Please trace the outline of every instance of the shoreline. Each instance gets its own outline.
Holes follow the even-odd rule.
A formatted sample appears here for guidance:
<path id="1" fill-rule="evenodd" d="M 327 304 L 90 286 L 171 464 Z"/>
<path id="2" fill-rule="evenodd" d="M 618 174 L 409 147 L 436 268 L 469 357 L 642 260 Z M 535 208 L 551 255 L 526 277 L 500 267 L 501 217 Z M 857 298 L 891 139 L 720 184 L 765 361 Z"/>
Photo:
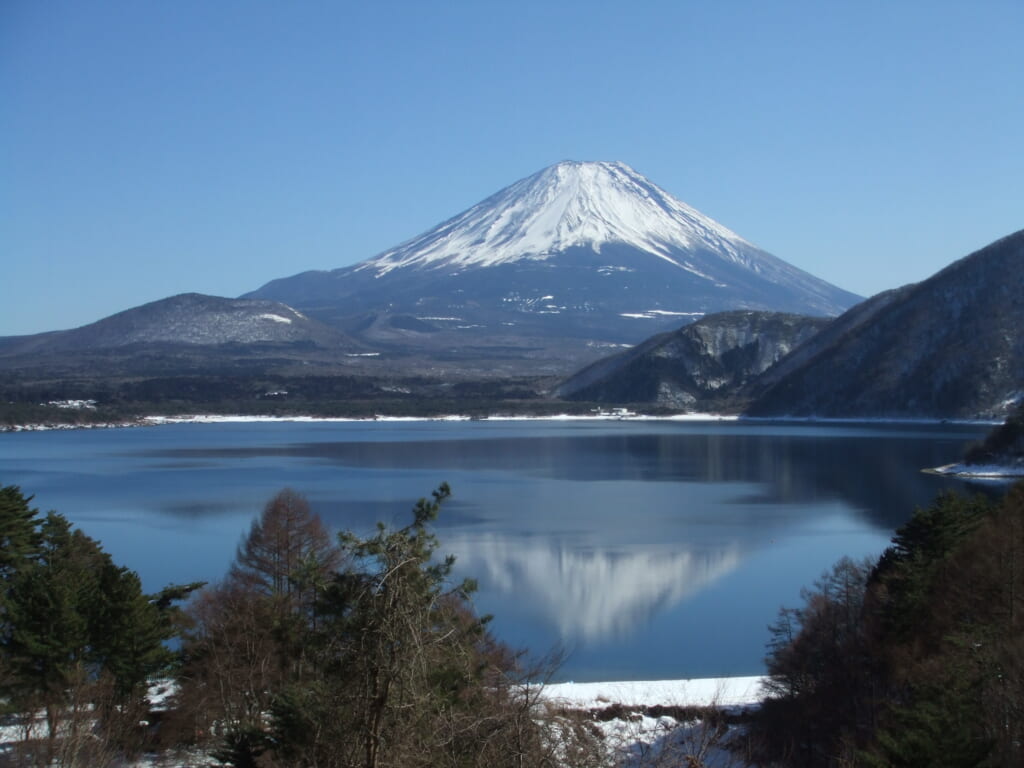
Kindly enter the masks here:
<path id="1" fill-rule="evenodd" d="M 305 415 L 280 416 L 199 414 L 186 416 L 146 416 L 130 421 L 111 423 L 51 424 L 31 424 L 0 427 L 0 432 L 31 432 L 88 429 L 114 429 L 159 426 L 174 424 L 284 423 L 373 423 L 406 422 L 519 421 L 739 421 L 740 416 L 704 413 L 657 415 L 608 413 L 596 414 L 565 414 L 545 416 L 511 415 L 493 415 L 482 417 L 475 417 L 459 414 L 432 416 L 396 416 L 378 415 L 371 417 L 325 417 Z"/>
<path id="2" fill-rule="evenodd" d="M 376 415 L 372 417 L 326 417 L 307 415 L 274 416 L 235 414 L 198 414 L 183 416 L 146 416 L 123 422 L 66 424 L 46 423 L 16 425 L 0 427 L 0 433 L 12 433 L 88 429 L 115 429 L 158 426 L 174 424 L 287 423 L 341 423 L 479 421 L 602 421 L 731 422 L 809 425 L 923 425 L 998 426 L 1003 421 L 982 419 L 906 418 L 867 417 L 860 418 L 834 417 L 748 417 L 736 414 L 690 413 L 663 415 L 647 415 L 617 409 L 612 411 L 592 414 L 558 414 L 543 416 L 517 415 L 492 415 L 479 417 L 457 414 L 434 416 L 398 416 Z M 961 465 L 954 464 L 925 471 L 950 475 L 946 468 Z M 996 476 L 980 474 L 964 476 Z M 1024 468 L 1017 473 L 1024 476 Z"/>
<path id="3" fill-rule="evenodd" d="M 571 682 L 546 684 L 541 693 L 542 698 L 574 709 L 603 709 L 616 704 L 627 707 L 676 706 L 709 707 L 746 707 L 759 705 L 763 697 L 763 684 L 768 678 L 764 675 L 751 676 L 645 681 L 619 681 L 580 683 Z"/>
<path id="4" fill-rule="evenodd" d="M 996 464 L 974 465 L 959 462 L 923 470 L 923 472 L 944 477 L 952 477 L 966 479 L 1002 481 L 1018 478 L 1024 478 L 1024 465 L 1020 464 L 1004 465 Z"/>

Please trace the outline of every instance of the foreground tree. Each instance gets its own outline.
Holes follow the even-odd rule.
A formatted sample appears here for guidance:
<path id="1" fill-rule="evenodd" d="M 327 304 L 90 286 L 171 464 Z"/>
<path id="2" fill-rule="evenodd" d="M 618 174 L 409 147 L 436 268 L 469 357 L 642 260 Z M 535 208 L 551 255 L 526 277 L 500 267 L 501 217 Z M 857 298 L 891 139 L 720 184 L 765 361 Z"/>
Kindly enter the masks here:
<path id="1" fill-rule="evenodd" d="M 436 557 L 438 543 L 431 526 L 450 491 L 444 484 L 429 498 L 416 503 L 410 524 L 395 530 L 380 524 L 370 537 L 344 531 L 333 551 L 318 544 L 313 558 L 285 553 L 293 537 L 268 534 L 277 527 L 269 516 L 285 511 L 289 530 L 314 530 L 308 510 L 289 493 L 284 504 L 270 504 L 239 549 L 239 555 L 224 584 L 204 593 L 190 611 L 196 624 L 187 642 L 182 693 L 194 733 L 221 727 L 222 738 L 214 740 L 213 753 L 224 762 L 236 766 L 312 766 L 316 768 L 459 765 L 593 765 L 599 750 L 592 734 L 584 728 L 568 727 L 566 718 L 547 718 L 538 700 L 539 688 L 521 684 L 516 656 L 486 633 L 487 619 L 476 616 L 468 599 L 474 588 L 472 581 L 451 582 L 454 559 Z M 302 663 L 276 663 L 286 648 L 286 658 Z M 325 573 L 321 563 L 341 564 Z"/>
<path id="2" fill-rule="evenodd" d="M 340 552 L 319 517 L 313 514 L 306 497 L 287 487 L 275 495 L 266 505 L 260 517 L 254 520 L 248 534 L 239 546 L 230 571 L 229 580 L 248 590 L 267 597 L 280 598 L 288 610 L 311 607 L 316 598 L 316 588 L 326 575 L 337 569 L 341 563 Z"/>
<path id="3" fill-rule="evenodd" d="M 98 543 L 70 525 L 64 517 L 52 512 L 41 518 L 16 487 L 5 487 L 0 493 L 1 538 L 12 546 L 5 548 L 2 572 L 3 624 L 0 645 L 4 671 L 3 693 L 16 711 L 29 718 L 40 708 L 46 712 L 47 732 L 45 747 L 23 757 L 49 764 L 66 745 L 77 744 L 80 729 L 96 727 L 105 738 L 113 735 L 129 711 L 136 721 L 144 702 L 147 680 L 165 671 L 173 658 L 163 642 L 176 634 L 174 602 L 199 585 L 171 588 L 156 596 L 145 596 L 136 573 L 115 565 Z M 87 757 L 75 746 L 75 764 L 102 764 L 95 753 Z M 105 754 L 109 739 L 98 740 Z"/>
<path id="4" fill-rule="evenodd" d="M 891 545 L 855 590 L 857 579 L 835 578 L 849 568 L 841 563 L 828 580 L 806 595 L 803 608 L 784 610 L 770 646 L 768 695 L 750 732 L 761 765 L 970 766 L 1018 766 L 1024 758 L 1024 492 L 1024 485 L 1017 485 L 997 505 L 979 497 L 941 496 L 898 530 Z"/>

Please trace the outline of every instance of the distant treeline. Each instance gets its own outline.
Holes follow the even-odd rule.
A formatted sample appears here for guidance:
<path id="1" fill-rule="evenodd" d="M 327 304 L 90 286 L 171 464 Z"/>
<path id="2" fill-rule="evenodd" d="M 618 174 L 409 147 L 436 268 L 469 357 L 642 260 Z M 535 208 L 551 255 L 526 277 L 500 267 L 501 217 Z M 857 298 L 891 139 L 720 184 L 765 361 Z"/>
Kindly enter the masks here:
<path id="1" fill-rule="evenodd" d="M 69 379 L 46 383 L 9 381 L 0 385 L 0 428 L 34 424 L 73 425 L 128 423 L 146 415 L 227 414 L 371 418 L 375 415 L 427 417 L 454 414 L 478 417 L 498 414 L 539 416 L 560 413 L 589 413 L 596 405 L 585 403 L 568 403 L 539 394 L 541 383 L 534 379 L 518 381 L 473 380 L 439 384 L 434 380 L 416 379 L 386 380 L 344 376 L 176 376 L 124 381 L 116 383 Z M 49 404 L 76 400 L 95 400 L 92 408 L 70 408 Z"/>
<path id="2" fill-rule="evenodd" d="M 1021 403 L 1003 424 L 992 431 L 985 440 L 971 447 L 967 452 L 965 459 L 968 464 L 1002 464 L 1024 462 L 1024 403 Z"/>

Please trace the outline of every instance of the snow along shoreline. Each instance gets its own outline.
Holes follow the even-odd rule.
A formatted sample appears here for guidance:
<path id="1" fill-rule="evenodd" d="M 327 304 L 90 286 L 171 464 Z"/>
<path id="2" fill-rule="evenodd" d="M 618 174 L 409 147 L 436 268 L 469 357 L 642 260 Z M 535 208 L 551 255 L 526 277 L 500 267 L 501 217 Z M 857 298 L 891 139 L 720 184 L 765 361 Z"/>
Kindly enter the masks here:
<path id="1" fill-rule="evenodd" d="M 618 704 L 628 707 L 679 706 L 706 707 L 742 707 L 758 705 L 763 697 L 763 685 L 767 678 L 763 676 L 734 677 L 672 680 L 578 683 L 570 682 L 545 685 L 542 692 L 543 698 L 571 709 L 599 709 Z"/>
<path id="2" fill-rule="evenodd" d="M 615 411 L 604 413 L 584 415 L 576 414 L 558 414 L 547 416 L 494 415 L 483 417 L 474 417 L 456 414 L 437 416 L 393 416 L 379 415 L 371 417 L 327 417 L 296 415 L 289 416 L 233 415 L 144 416 L 131 421 L 110 423 L 56 424 L 32 424 L 8 426 L 0 426 L 0 432 L 19 432 L 88 429 L 111 429 L 195 423 L 206 424 L 250 423 L 362 423 L 385 422 L 502 421 L 735 421 L 741 418 L 735 415 L 695 413 L 653 416 Z"/>
<path id="3" fill-rule="evenodd" d="M 599 711 L 618 705 L 631 711 L 659 707 L 741 709 L 759 706 L 765 676 L 717 678 L 651 681 L 547 684 L 541 691 L 541 700 L 558 708 L 583 712 Z M 646 751 L 656 746 L 679 722 L 668 714 L 658 717 L 628 716 L 596 724 L 612 744 L 628 754 L 638 747 Z M 160 766 L 210 768 L 222 764 L 198 749 L 159 754 L 151 753 L 125 764 L 127 768 L 153 768 Z M 0 759 L 14 755 L 19 743 L 28 738 L 46 738 L 46 722 L 44 713 L 40 712 L 28 722 L 7 722 L 0 724 Z M 166 712 L 173 703 L 176 686 L 167 679 L 152 682 L 148 695 L 150 710 L 156 713 Z M 714 753 L 725 755 L 720 746 L 713 746 Z"/>
<path id="4" fill-rule="evenodd" d="M 378 415 L 371 417 L 325 417 L 306 415 L 274 416 L 236 414 L 232 415 L 200 414 L 181 416 L 147 416 L 129 421 L 112 423 L 56 424 L 50 423 L 0 426 L 0 432 L 23 432 L 86 429 L 109 429 L 195 423 L 206 424 L 251 423 L 349 423 L 372 422 L 509 421 L 570 421 L 727 422 L 823 425 L 937 425 L 944 424 L 994 426 L 1001 424 L 999 420 L 966 419 L 888 418 L 748 417 L 734 414 L 690 413 L 667 415 L 654 415 L 638 414 L 622 408 L 593 414 L 557 414 L 545 416 L 511 415 L 494 415 L 478 417 L 456 414 L 436 416 L 396 416 Z M 936 468 L 936 473 L 947 468 Z"/>
<path id="5" fill-rule="evenodd" d="M 1024 477 L 1024 463 L 1002 464 L 980 464 L 976 465 L 961 463 L 954 463 L 926 470 L 926 473 L 950 477 L 997 480 L 1003 480 Z"/>

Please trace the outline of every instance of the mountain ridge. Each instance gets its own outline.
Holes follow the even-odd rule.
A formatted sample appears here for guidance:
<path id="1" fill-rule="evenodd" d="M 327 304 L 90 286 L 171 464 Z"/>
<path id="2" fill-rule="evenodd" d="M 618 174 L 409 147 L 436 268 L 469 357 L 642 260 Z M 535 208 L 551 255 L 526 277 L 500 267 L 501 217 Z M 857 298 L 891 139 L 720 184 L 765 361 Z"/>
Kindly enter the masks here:
<path id="1" fill-rule="evenodd" d="M 807 349 L 795 352 L 804 359 L 784 360 L 748 412 L 752 416 L 991 418 L 1004 416 L 1024 395 L 1024 339 L 1018 331 L 1024 322 L 1024 229 L 1002 238 L 955 261 L 926 280 L 881 294 L 850 310 L 809 343 Z"/>
<path id="2" fill-rule="evenodd" d="M 290 343 L 302 341 L 329 347 L 357 345 L 338 331 L 308 317 L 283 303 L 263 300 L 225 298 L 191 292 L 176 295 L 127 309 L 78 328 L 20 337 L 7 337 L 7 350 L 22 353 L 35 350 L 51 352 L 123 347 L 138 344 L 164 343 L 203 346 L 226 344 Z"/>
<path id="3" fill-rule="evenodd" d="M 309 271 L 272 281 L 243 297 L 278 300 L 357 336 L 365 315 L 403 314 L 434 325 L 432 337 L 409 337 L 420 349 L 477 346 L 548 348 L 543 354 L 553 366 L 569 355 L 574 363 L 596 358 L 586 345 L 636 343 L 657 332 L 675 327 L 681 319 L 734 308 L 835 316 L 861 299 L 780 260 L 677 199 L 623 163 L 565 161 L 520 180 L 422 234 L 360 263 L 328 271 Z"/>
<path id="4" fill-rule="evenodd" d="M 760 376 L 828 326 L 829 319 L 781 313 L 734 310 L 710 315 L 677 330 L 656 335 L 630 349 L 595 362 L 560 383 L 555 390 L 558 396 L 571 400 L 583 400 L 612 404 L 648 405 L 719 412 L 736 410 L 743 387 Z"/>

